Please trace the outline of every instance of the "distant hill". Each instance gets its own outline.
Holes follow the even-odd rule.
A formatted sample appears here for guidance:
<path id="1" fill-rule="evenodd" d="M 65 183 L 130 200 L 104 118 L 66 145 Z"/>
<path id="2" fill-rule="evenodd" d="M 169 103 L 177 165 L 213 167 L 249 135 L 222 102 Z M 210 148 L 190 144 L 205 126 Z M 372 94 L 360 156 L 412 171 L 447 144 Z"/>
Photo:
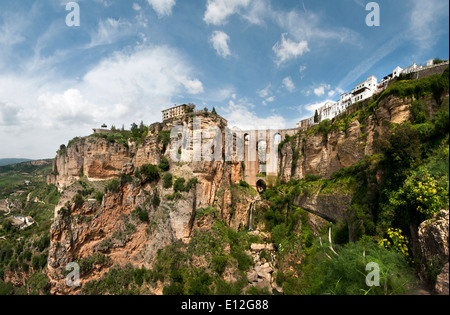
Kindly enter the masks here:
<path id="1" fill-rule="evenodd" d="M 13 158 L 6 158 L 4 159 L 0 159 L 0 166 L 3 166 L 16 164 L 24 162 L 33 161 L 29 159 Z"/>

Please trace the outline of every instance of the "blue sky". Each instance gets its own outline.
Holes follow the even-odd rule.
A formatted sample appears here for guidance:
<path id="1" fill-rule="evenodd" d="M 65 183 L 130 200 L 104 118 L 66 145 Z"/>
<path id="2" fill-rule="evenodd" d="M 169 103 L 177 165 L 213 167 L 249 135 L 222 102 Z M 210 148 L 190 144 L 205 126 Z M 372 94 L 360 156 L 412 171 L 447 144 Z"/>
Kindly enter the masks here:
<path id="1" fill-rule="evenodd" d="M 372 74 L 380 78 L 390 73 L 397 66 L 406 67 L 415 62 L 421 64 L 432 58 L 449 59 L 449 2 L 445 0 L 380 0 L 380 27 L 366 26 L 366 5 L 371 1 L 357 0 L 83 0 L 74 1 L 80 6 L 80 27 L 66 26 L 66 5 L 70 0 L 0 0 L 0 152 L 0 158 L 21 157 L 37 159 L 53 157 L 59 146 L 76 136 L 84 136 L 104 123 L 119 127 L 143 120 L 147 125 L 161 120 L 161 110 L 176 104 L 193 102 L 200 108 L 213 107 L 233 125 L 242 128 L 293 128 L 299 120 L 312 116 L 315 108 L 327 100 L 337 100 L 342 92 L 346 92 Z"/>

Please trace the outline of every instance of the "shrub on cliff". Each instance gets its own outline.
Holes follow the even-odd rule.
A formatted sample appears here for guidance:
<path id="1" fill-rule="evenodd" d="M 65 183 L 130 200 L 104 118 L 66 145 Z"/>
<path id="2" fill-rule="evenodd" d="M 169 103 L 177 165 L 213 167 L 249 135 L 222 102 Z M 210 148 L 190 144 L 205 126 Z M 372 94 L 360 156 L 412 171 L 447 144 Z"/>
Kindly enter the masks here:
<path id="1" fill-rule="evenodd" d="M 137 218 L 142 222 L 148 223 L 149 221 L 149 219 L 148 212 L 139 207 L 136 207 L 131 214 L 132 214 L 132 216 Z"/>
<path id="2" fill-rule="evenodd" d="M 163 187 L 166 189 L 168 189 L 172 187 L 173 183 L 173 178 L 172 174 L 168 173 L 166 173 L 163 177 Z"/>
<path id="3" fill-rule="evenodd" d="M 105 193 L 116 192 L 120 186 L 120 182 L 119 179 L 115 178 L 116 179 L 113 179 L 106 184 L 104 189 Z"/>
<path id="4" fill-rule="evenodd" d="M 159 165 L 159 168 L 164 172 L 165 172 L 169 171 L 170 167 L 170 165 L 168 160 L 164 155 L 161 159 L 161 161 Z"/>
<path id="5" fill-rule="evenodd" d="M 160 177 L 159 170 L 157 166 L 149 164 L 145 165 L 143 165 L 140 169 L 140 173 L 143 177 L 144 181 L 149 182 L 155 182 L 159 181 Z"/>

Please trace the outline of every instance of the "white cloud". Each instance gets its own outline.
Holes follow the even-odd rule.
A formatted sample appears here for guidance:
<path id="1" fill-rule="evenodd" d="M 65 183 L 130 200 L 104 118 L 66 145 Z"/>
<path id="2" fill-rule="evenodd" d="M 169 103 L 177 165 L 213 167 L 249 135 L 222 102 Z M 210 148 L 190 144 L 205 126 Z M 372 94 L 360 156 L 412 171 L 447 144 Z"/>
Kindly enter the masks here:
<path id="1" fill-rule="evenodd" d="M 251 1 L 249 0 L 208 0 L 207 5 L 206 11 L 204 15 L 204 21 L 208 24 L 219 25 L 223 25 L 228 22 L 227 18 L 231 15 L 238 13 L 240 9 L 248 7 Z"/>
<path id="2" fill-rule="evenodd" d="M 276 99 L 276 97 L 275 96 L 272 96 L 268 97 L 264 100 L 263 100 L 262 104 L 265 106 L 267 106 L 269 102 L 270 103 L 271 103 L 275 101 Z"/>
<path id="3" fill-rule="evenodd" d="M 0 126 L 9 126 L 16 125 L 18 121 L 19 110 L 20 111 L 19 107 L 14 105 L 9 102 L 4 101 L 4 102 L 0 100 Z"/>
<path id="4" fill-rule="evenodd" d="M 318 95 L 319 97 L 324 95 L 325 93 L 325 88 L 324 86 L 320 86 L 320 87 L 314 89 L 314 93 L 317 97 Z"/>
<path id="5" fill-rule="evenodd" d="M 269 95 L 271 94 L 271 90 L 272 86 L 271 84 L 268 84 L 265 88 L 257 91 L 257 93 L 261 98 L 265 98 Z"/>
<path id="6" fill-rule="evenodd" d="M 301 112 L 302 116 L 297 122 L 301 120 L 310 118 L 314 115 L 316 110 L 323 106 L 327 103 L 334 102 L 331 100 L 326 100 L 326 101 L 299 106 L 292 109 L 296 109 L 300 114 Z"/>
<path id="7" fill-rule="evenodd" d="M 57 78 L 50 72 L 42 71 L 33 76 L 29 73 L 10 75 L 0 72 L 0 138 L 5 140 L 5 145 L 0 150 L 0 157 L 9 156 L 10 151 L 22 156 L 37 158 L 51 157 L 60 144 L 76 136 L 88 135 L 94 127 L 98 127 L 103 123 L 119 126 L 124 124 L 127 129 L 131 123 L 143 121 L 149 123 L 161 120 L 161 110 L 174 103 L 174 99 L 184 95 L 197 95 L 204 90 L 202 82 L 194 74 L 194 70 L 187 64 L 183 55 L 171 47 L 163 46 L 140 47 L 130 52 L 118 52 L 104 59 L 88 71 L 81 79 L 76 82 Z"/>
<path id="8" fill-rule="evenodd" d="M 295 10 L 287 12 L 273 12 L 272 16 L 280 27 L 284 29 L 298 41 L 302 40 L 315 43 L 332 40 L 355 45 L 360 45 L 360 35 L 356 32 L 350 29 L 343 27 L 326 28 L 323 17 L 311 11 L 300 12 Z"/>
<path id="9" fill-rule="evenodd" d="M 290 92 L 293 92 L 295 90 L 295 86 L 291 78 L 292 77 L 288 77 L 284 78 L 282 82 L 284 87 Z"/>
<path id="10" fill-rule="evenodd" d="M 141 6 L 137 3 L 133 3 L 133 6 L 132 6 L 135 11 L 140 11 L 141 10 Z"/>
<path id="11" fill-rule="evenodd" d="M 286 129 L 288 125 L 287 121 L 281 116 L 274 114 L 267 117 L 260 117 L 254 112 L 249 109 L 256 107 L 245 99 L 240 99 L 238 100 L 230 100 L 227 107 L 221 108 L 222 111 L 226 113 L 229 128 L 236 127 L 242 130 L 269 130 Z"/>
<path id="12" fill-rule="evenodd" d="M 320 97 L 321 96 L 325 95 L 326 92 L 331 90 L 331 86 L 328 84 L 323 83 L 313 88 L 312 87 L 312 91 L 315 95 Z"/>
<path id="13" fill-rule="evenodd" d="M 221 31 L 214 31 L 210 38 L 210 42 L 213 46 L 219 56 L 226 58 L 231 55 L 230 49 L 228 43 L 230 40 L 230 38 L 225 32 Z"/>
<path id="14" fill-rule="evenodd" d="M 164 16 L 168 16 L 172 14 L 172 10 L 175 5 L 176 5 L 176 1 L 174 0 L 147 0 L 148 2 L 156 12 L 160 18 L 161 17 Z"/>
<path id="15" fill-rule="evenodd" d="M 285 62 L 303 55 L 304 53 L 309 52 L 308 42 L 303 40 L 299 42 L 295 42 L 290 39 L 286 39 L 286 34 L 282 34 L 281 42 L 282 43 L 278 42 L 273 46 L 273 50 L 277 57 L 276 64 L 279 66 Z"/>
<path id="16" fill-rule="evenodd" d="M 303 65 L 299 67 L 299 72 L 302 73 L 307 69 L 307 66 Z"/>
<path id="17" fill-rule="evenodd" d="M 412 10 L 410 16 L 410 31 L 409 33 L 419 48 L 423 50 L 427 50 L 434 46 L 437 40 L 444 30 L 448 30 L 448 23 L 449 1 L 433 0 L 426 1 L 414 0 L 410 2 Z M 445 24 L 441 22 L 443 18 L 447 20 Z"/>
<path id="18" fill-rule="evenodd" d="M 122 38 L 126 36 L 132 35 L 134 32 L 133 25 L 129 22 L 120 18 L 117 20 L 113 18 L 106 18 L 108 19 L 99 21 L 98 27 L 96 31 L 91 33 L 91 41 L 86 48 L 92 48 L 98 46 L 111 44 Z"/>
<path id="19" fill-rule="evenodd" d="M 340 95 L 344 93 L 344 92 L 345 91 L 340 88 L 335 88 L 334 90 L 330 90 L 328 93 L 328 97 L 340 96 Z"/>
<path id="20" fill-rule="evenodd" d="M 272 96 L 267 98 L 266 97 L 265 102 L 273 102 L 277 99 L 276 98 L 275 96 Z"/>
<path id="21" fill-rule="evenodd" d="M 19 43 L 24 41 L 26 39 L 21 35 L 22 29 L 22 28 L 19 23 L 15 23 L 10 20 L 5 20 L 0 26 L 0 47 L 3 46 L 12 46 Z"/>

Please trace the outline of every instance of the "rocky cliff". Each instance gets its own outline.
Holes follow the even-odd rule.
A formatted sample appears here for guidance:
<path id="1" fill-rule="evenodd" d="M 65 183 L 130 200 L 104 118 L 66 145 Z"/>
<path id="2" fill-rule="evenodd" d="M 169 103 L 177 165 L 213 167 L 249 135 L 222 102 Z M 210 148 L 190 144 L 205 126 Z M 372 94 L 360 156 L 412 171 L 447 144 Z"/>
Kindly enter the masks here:
<path id="1" fill-rule="evenodd" d="M 449 295 L 449 214 L 449 210 L 442 210 L 431 219 L 423 222 L 419 228 L 419 239 L 422 257 L 420 276 L 426 281 L 434 284 L 434 289 L 437 294 Z"/>
<path id="2" fill-rule="evenodd" d="M 63 192 L 51 230 L 51 245 L 48 264 L 53 293 L 63 293 L 74 292 L 64 284 L 67 273 L 64 268 L 71 262 L 85 263 L 103 257 L 100 263 L 94 263 L 91 269 L 82 271 L 82 277 L 84 282 L 96 279 L 115 265 L 123 265 L 129 263 L 135 266 L 150 268 L 159 250 L 178 240 L 188 242 L 195 228 L 194 221 L 198 210 L 212 206 L 220 211 L 220 215 L 233 229 L 246 228 L 248 223 L 248 208 L 256 193 L 253 189 L 238 186 L 243 177 L 243 168 L 240 162 L 174 162 L 170 159 L 171 141 L 163 138 L 168 136 L 173 124 L 156 124 L 151 126 L 147 136 L 140 143 L 130 142 L 126 143 L 111 141 L 102 136 L 94 135 L 72 141 L 67 148 L 62 147 L 53 163 L 53 174 L 49 176 L 48 182 L 56 185 Z M 173 181 L 184 178 L 185 189 L 177 192 L 173 185 L 165 186 L 163 179 L 149 182 L 134 172 L 144 165 L 159 165 L 163 156 L 167 156 L 170 170 L 160 175 L 170 174 Z M 202 117 L 203 128 L 210 126 L 224 127 L 222 121 L 212 116 Z M 91 188 L 90 195 L 77 204 L 73 198 Z M 192 119 L 186 118 L 178 122 L 192 132 Z M 145 221 L 138 220 L 136 209 L 144 213 Z M 101 195 L 106 185 L 105 193 L 102 198 L 94 199 L 93 191 Z M 212 139 L 203 136 L 202 141 L 206 143 Z M 112 188 L 108 185 L 116 180 L 116 186 Z M 187 189 L 189 180 L 194 184 Z"/>
<path id="3" fill-rule="evenodd" d="M 372 114 L 360 120 L 358 116 L 351 117 L 351 114 L 342 115 L 336 119 L 342 121 L 338 128 L 334 128 L 325 135 L 321 132 L 316 133 L 311 130 L 299 133 L 291 142 L 284 145 L 281 150 L 279 173 L 281 182 L 285 183 L 292 179 L 300 179 L 308 175 L 316 175 L 325 178 L 340 170 L 351 166 L 362 160 L 365 156 L 373 154 L 376 150 L 374 145 L 377 140 L 390 130 L 391 123 L 399 124 L 410 119 L 411 115 L 411 105 L 414 99 L 410 98 L 403 99 L 391 96 L 380 101 Z M 430 108 L 436 107 L 436 101 L 427 97 L 426 102 Z"/>
<path id="4" fill-rule="evenodd" d="M 248 229 L 250 204 L 259 198 L 255 190 L 243 182 L 245 165 L 240 162 L 174 162 L 170 157 L 177 149 L 170 146 L 180 138 L 170 139 L 170 132 L 175 124 L 192 133 L 194 129 L 193 116 L 187 115 L 177 121 L 153 125 L 138 139 L 123 138 L 120 133 L 94 135 L 71 141 L 67 147 L 61 146 L 53 165 L 53 173 L 47 181 L 58 186 L 62 194 L 51 230 L 51 244 L 48 263 L 53 294 L 77 293 L 80 289 L 67 287 L 64 282 L 67 274 L 66 267 L 70 262 L 80 263 L 83 284 L 98 279 L 115 265 L 152 268 L 159 251 L 178 242 L 189 244 L 197 231 L 210 231 L 218 216 L 233 232 Z M 352 106 L 348 112 L 335 119 L 332 124 L 323 124 L 285 139 L 279 147 L 279 179 L 282 184 L 305 178 L 329 178 L 332 174 L 361 162 L 364 158 L 377 152 L 377 141 L 391 130 L 391 124 L 398 124 L 411 119 L 413 102 L 418 100 L 424 105 L 426 114 L 431 118 L 440 102 L 434 96 L 400 97 L 392 95 Z M 301 226 L 316 235 L 325 221 L 314 217 L 314 213 L 330 221 L 336 222 L 349 217 L 351 205 L 356 191 L 354 182 L 338 182 L 325 187 L 321 182 L 297 187 L 285 194 L 292 197 L 292 204 L 309 212 L 305 217 L 309 227 Z M 270 236 L 254 239 L 259 245 L 249 244 L 246 252 L 257 264 L 246 271 L 248 283 L 255 286 L 278 288 L 274 280 L 276 261 L 268 259 L 267 252 L 272 256 L 273 249 L 261 250 L 265 259 L 260 259 L 259 248 L 266 248 L 272 240 Z M 217 115 L 203 115 L 201 128 L 217 127 L 224 133 L 226 123 Z M 169 165 L 155 178 L 146 177 L 144 169 L 149 165 L 160 165 L 166 157 Z M 230 248 L 238 245 L 231 242 L 224 250 L 225 255 L 243 256 L 241 252 Z M 265 228 L 265 214 L 256 216 L 263 219 L 255 223 L 257 232 Z M 383 181 L 383 172 L 379 171 L 370 185 L 377 185 Z M 148 291 L 160 295 L 164 283 L 160 282 Z M 257 210 L 267 212 L 271 205 L 265 200 Z M 205 257 L 196 257 L 197 263 L 206 269 Z M 209 144 L 213 139 L 205 134 L 201 144 Z M 193 154 L 191 148 L 186 152 L 177 151 L 180 155 Z M 352 240 L 356 232 L 350 230 L 348 239 Z M 303 254 L 299 253 L 293 259 L 300 261 Z M 227 274 L 232 275 L 235 269 L 230 267 Z M 287 218 L 289 214 L 283 210 L 281 216 Z M 169 174 L 170 184 L 165 183 Z M 355 230 L 359 220 L 351 229 Z M 214 213 L 212 217 L 204 213 Z"/>

